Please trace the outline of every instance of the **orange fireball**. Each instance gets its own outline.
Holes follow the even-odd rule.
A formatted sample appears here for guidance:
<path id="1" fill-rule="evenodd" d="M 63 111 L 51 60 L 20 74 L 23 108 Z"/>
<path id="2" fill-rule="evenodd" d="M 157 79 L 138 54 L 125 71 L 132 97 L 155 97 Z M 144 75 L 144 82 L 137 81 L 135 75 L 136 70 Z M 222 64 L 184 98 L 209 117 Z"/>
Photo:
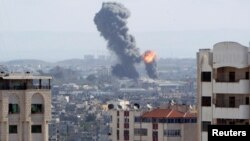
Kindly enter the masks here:
<path id="1" fill-rule="evenodd" d="M 152 63 L 155 59 L 156 57 L 156 53 L 153 51 L 147 50 L 149 51 L 147 51 L 143 54 L 143 58 L 144 62 L 148 64 Z"/>

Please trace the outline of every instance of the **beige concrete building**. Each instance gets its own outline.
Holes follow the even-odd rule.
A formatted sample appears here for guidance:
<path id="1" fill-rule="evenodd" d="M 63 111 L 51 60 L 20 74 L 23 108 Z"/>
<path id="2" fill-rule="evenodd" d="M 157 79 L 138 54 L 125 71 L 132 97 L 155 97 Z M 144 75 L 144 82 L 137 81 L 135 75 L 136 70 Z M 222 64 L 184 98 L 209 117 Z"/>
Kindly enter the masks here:
<path id="1" fill-rule="evenodd" d="M 196 131 L 197 126 L 196 123 L 197 119 L 196 114 L 188 112 L 181 112 L 174 109 L 164 109 L 158 108 L 147 111 L 139 110 L 140 109 L 134 110 L 121 110 L 113 109 L 109 111 L 111 115 L 112 119 L 110 125 L 111 129 L 110 130 L 110 137 L 112 141 L 196 141 L 197 129 Z"/>
<path id="2" fill-rule="evenodd" d="M 207 141 L 207 126 L 210 124 L 218 124 L 222 125 L 235 124 L 239 125 L 241 124 L 245 124 L 249 125 L 250 117 L 250 104 L 249 106 L 250 92 L 249 73 L 250 57 L 249 48 L 241 45 L 235 42 L 221 42 L 214 45 L 212 50 L 208 49 L 200 49 L 197 55 L 197 74 L 198 111 L 199 115 L 198 116 L 198 140 Z"/>
<path id="3" fill-rule="evenodd" d="M 39 76 L 34 76 L 29 73 L 21 74 L 17 74 L 0 72 L 0 141 L 48 141 L 48 123 L 51 119 L 51 98 L 50 83 L 51 77 Z"/>

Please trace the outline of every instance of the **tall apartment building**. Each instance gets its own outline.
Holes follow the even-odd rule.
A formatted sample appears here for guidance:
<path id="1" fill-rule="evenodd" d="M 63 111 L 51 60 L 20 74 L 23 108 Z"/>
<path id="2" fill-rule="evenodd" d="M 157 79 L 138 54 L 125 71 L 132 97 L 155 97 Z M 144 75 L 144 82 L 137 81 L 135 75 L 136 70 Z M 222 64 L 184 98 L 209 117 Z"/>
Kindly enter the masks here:
<path id="1" fill-rule="evenodd" d="M 196 124 L 197 118 L 195 113 L 185 112 L 181 112 L 177 110 L 168 108 L 157 108 L 155 109 L 145 111 L 140 109 L 134 110 L 136 109 L 115 109 L 109 110 L 111 116 L 110 131 L 110 139 L 113 141 L 197 141 L 197 135 L 196 137 L 197 131 L 197 126 Z"/>
<path id="2" fill-rule="evenodd" d="M 249 70 L 250 62 L 250 57 L 249 48 L 241 45 L 235 42 L 221 42 L 214 45 L 212 50 L 208 49 L 200 49 L 197 55 L 197 82 L 198 90 L 197 88 L 198 98 L 198 127 L 198 140 L 207 141 L 207 127 L 209 124 L 232 125 L 240 125 L 245 124 L 249 125 L 250 121 L 250 107 L 249 103 L 250 95 Z"/>
<path id="3" fill-rule="evenodd" d="M 21 74 L 7 73 L 1 72 L 0 75 L 0 141 L 48 141 L 48 124 L 51 119 L 51 94 L 50 87 L 51 77 L 41 76 L 34 76 L 29 73 Z"/>

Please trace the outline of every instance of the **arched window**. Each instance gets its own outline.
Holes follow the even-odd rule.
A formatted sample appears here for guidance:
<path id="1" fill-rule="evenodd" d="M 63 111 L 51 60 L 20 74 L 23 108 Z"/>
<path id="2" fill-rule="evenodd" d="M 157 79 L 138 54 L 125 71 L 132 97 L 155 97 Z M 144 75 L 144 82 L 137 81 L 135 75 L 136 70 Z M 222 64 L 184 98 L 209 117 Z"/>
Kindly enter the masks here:
<path id="1" fill-rule="evenodd" d="M 16 114 L 20 113 L 19 103 L 19 99 L 17 95 L 15 94 L 11 94 L 9 97 L 9 105 L 8 109 L 9 108 L 8 112 L 10 113 L 8 114 Z"/>
<path id="2" fill-rule="evenodd" d="M 32 96 L 31 109 L 31 114 L 37 114 L 45 112 L 44 111 L 44 100 L 42 95 L 40 94 L 35 94 Z"/>

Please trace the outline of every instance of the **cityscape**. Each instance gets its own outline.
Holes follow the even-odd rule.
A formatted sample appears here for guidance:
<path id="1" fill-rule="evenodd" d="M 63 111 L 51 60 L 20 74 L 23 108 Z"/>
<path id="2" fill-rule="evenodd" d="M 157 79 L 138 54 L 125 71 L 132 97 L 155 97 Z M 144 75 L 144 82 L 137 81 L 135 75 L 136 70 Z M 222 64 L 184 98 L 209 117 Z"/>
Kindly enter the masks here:
<path id="1" fill-rule="evenodd" d="M 35 1 L 29 4 L 29 0 L 18 3 L 17 11 L 11 13 L 5 6 L 12 8 L 13 3 L 2 0 L 0 4 L 0 31 L 0 50 L 3 54 L 0 60 L 0 141 L 210 141 L 218 139 L 227 139 L 231 137 L 244 141 L 249 139 L 250 125 L 250 80 L 249 76 L 250 64 L 250 40 L 246 37 L 250 32 L 233 28 L 237 34 L 228 35 L 222 34 L 220 38 L 204 36 L 196 39 L 201 40 L 207 38 L 206 42 L 191 40 L 182 49 L 178 47 L 174 49 L 164 45 L 185 45 L 184 40 L 170 39 L 171 44 L 163 41 L 169 38 L 158 41 L 152 39 L 149 33 L 139 40 L 139 46 L 134 33 L 129 22 L 140 23 L 137 19 L 130 19 L 135 11 L 131 1 L 100 1 L 86 2 L 91 13 L 90 7 L 99 6 L 91 16 L 91 26 L 99 36 L 91 39 L 93 34 L 71 32 L 71 30 L 81 30 L 76 24 L 67 27 L 70 32 L 60 26 L 40 25 L 37 15 L 28 27 L 27 21 L 20 22 L 20 26 L 14 26 L 17 19 L 11 17 L 26 6 L 36 12 L 36 8 L 41 9 L 47 1 L 41 2 Z M 80 12 L 79 2 L 69 3 L 63 0 L 58 10 L 63 13 L 64 10 Z M 39 13 L 41 17 L 46 16 L 53 21 L 52 16 L 56 3 L 52 2 L 48 9 L 51 13 Z M 179 38 L 192 39 L 195 35 L 190 33 L 190 37 L 185 37 L 186 31 L 181 25 L 179 33 L 184 32 L 183 37 L 177 34 Z M 166 3 L 160 0 L 157 7 L 152 7 L 153 13 L 159 8 L 166 9 L 161 5 Z M 163 31 L 165 22 L 161 16 L 159 24 Z M 145 25 L 131 26 L 143 29 L 148 29 L 146 21 Z M 70 39 L 60 38 L 66 31 Z M 196 0 L 188 0 L 195 2 L 194 5 L 205 6 Z M 232 1 L 229 6 L 243 6 Z M 94 53 L 88 51 L 97 46 L 101 49 L 94 49 Z M 54 29 L 58 30 L 52 35 L 48 34 Z M 142 46 L 144 42 L 152 42 L 147 46 Z M 59 23 L 64 20 L 57 14 Z M 217 24 L 218 28 L 224 29 L 224 25 Z M 84 44 L 77 42 L 85 37 Z M 74 17 L 68 16 L 72 19 L 67 24 L 71 25 Z M 151 3 L 145 2 L 146 10 Z M 171 55 L 163 53 L 168 49 Z M 177 5 L 179 4 L 171 1 L 169 4 Z M 168 25 L 178 30 L 178 26 Z M 69 50 L 65 50 L 63 46 L 69 46 Z M 231 25 L 238 28 L 237 22 Z M 33 43 L 37 44 L 38 54 L 35 47 Z M 189 50 L 190 45 L 197 46 Z M 165 37 L 157 31 L 158 36 Z M 189 3 L 182 3 L 190 7 Z M 142 17 L 144 21 L 150 19 Z M 205 28 L 211 26 L 204 24 Z M 150 13 L 144 13 L 150 17 Z M 78 46 L 84 46 L 79 50 Z M 36 40 L 41 37 L 41 41 Z M 20 49 L 16 47 L 20 44 Z M 98 43 L 94 45 L 93 41 Z M 223 1 L 222 4 L 228 3 Z M 225 33 L 229 33 L 226 29 Z"/>
<path id="2" fill-rule="evenodd" d="M 92 55 L 87 55 L 81 60 L 67 60 L 56 63 L 55 64 L 37 60 L 20 60 L 5 62 L 1 70 L 4 74 L 6 70 L 18 72 L 30 72 L 34 75 L 52 76 L 51 87 L 51 115 L 52 117 L 49 126 L 49 136 L 50 140 L 109 140 L 110 126 L 111 119 L 108 108 L 108 104 L 117 103 L 123 101 L 133 104 L 137 103 L 142 109 L 147 109 L 147 105 L 154 107 L 158 107 L 165 106 L 171 102 L 182 105 L 184 104 L 195 107 L 196 72 L 195 59 L 159 59 L 158 64 L 158 68 L 163 68 L 159 72 L 159 77 L 163 79 L 155 80 L 147 78 L 144 66 L 139 67 L 140 73 L 143 77 L 137 80 L 125 79 L 118 79 L 110 74 L 110 61 L 108 57 L 101 56 L 96 58 Z"/>

